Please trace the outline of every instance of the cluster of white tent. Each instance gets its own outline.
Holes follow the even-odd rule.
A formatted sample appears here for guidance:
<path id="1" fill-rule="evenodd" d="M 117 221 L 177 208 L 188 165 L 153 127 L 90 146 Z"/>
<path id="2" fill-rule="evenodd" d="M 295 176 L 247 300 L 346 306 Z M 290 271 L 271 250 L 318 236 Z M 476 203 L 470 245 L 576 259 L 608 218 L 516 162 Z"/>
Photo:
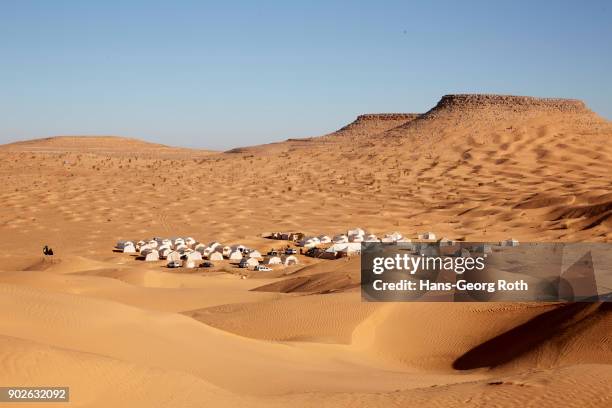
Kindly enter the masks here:
<path id="1" fill-rule="evenodd" d="M 243 245 L 224 246 L 220 243 L 215 241 L 208 244 L 200 243 L 190 237 L 184 238 L 154 238 L 150 240 L 142 240 L 135 243 L 132 241 L 119 241 L 115 247 L 118 250 L 125 253 L 139 253 L 142 258 L 146 261 L 151 261 L 166 260 L 169 262 L 182 262 L 182 266 L 188 268 L 193 268 L 197 266 L 197 261 L 201 261 L 205 259 L 212 261 L 220 261 L 224 259 L 239 262 L 245 258 L 252 259 L 249 264 L 254 264 L 263 258 L 259 251 L 248 248 Z"/>
<path id="2" fill-rule="evenodd" d="M 305 237 L 297 243 L 300 246 L 307 248 L 315 247 L 320 244 L 338 244 L 351 243 L 374 242 L 383 242 L 387 243 L 400 242 L 410 242 L 410 240 L 405 238 L 401 233 L 397 232 L 386 234 L 381 238 L 372 233 L 368 233 L 360 228 L 356 228 L 347 231 L 346 233 L 336 235 L 332 238 L 326 235 L 312 236 Z M 428 240 L 436 240 L 435 234 L 430 232 L 419 235 L 419 239 Z"/>
<path id="3" fill-rule="evenodd" d="M 411 242 L 411 240 L 406 238 L 399 232 L 386 233 L 383 237 L 379 237 L 373 233 L 369 233 L 360 228 L 349 229 L 346 233 L 339 234 L 332 237 L 326 235 L 310 236 L 303 237 L 296 245 L 309 249 L 317 247 L 321 245 L 332 244 L 325 250 L 328 252 L 339 253 L 343 253 L 347 255 L 360 254 L 362 242 L 381 242 L 386 243 Z M 419 240 L 436 240 L 435 234 L 431 232 L 428 232 L 418 235 Z"/>
<path id="4" fill-rule="evenodd" d="M 154 238 L 149 240 L 131 241 L 120 241 L 116 244 L 115 249 L 124 253 L 138 253 L 143 260 L 148 261 L 167 260 L 169 264 L 180 263 L 183 268 L 196 268 L 201 260 L 220 261 L 226 259 L 234 262 L 245 268 L 256 269 L 260 263 L 266 265 L 295 265 L 299 263 L 298 258 L 290 253 L 285 255 L 271 252 L 264 257 L 260 252 L 242 245 L 225 246 L 216 241 L 206 244 L 197 241 L 191 237 L 183 238 Z M 332 237 L 323 235 L 304 237 L 295 244 L 316 251 L 320 254 L 325 254 L 331 259 L 341 256 L 349 256 L 361 253 L 361 243 L 366 242 L 398 243 L 411 241 L 398 232 L 387 233 L 381 238 L 360 228 L 356 228 Z M 436 241 L 436 235 L 432 232 L 426 232 L 418 235 L 418 241 Z M 499 243 L 503 246 L 518 246 L 518 241 L 511 238 Z M 437 240 L 440 246 L 452 245 L 454 241 L 444 238 Z M 321 245 L 324 249 L 319 249 Z"/>
<path id="5" fill-rule="evenodd" d="M 386 243 L 407 243 L 412 242 L 411 239 L 406 238 L 399 232 L 395 231 L 384 235 L 380 237 L 372 233 L 367 232 L 361 228 L 355 228 L 349 230 L 345 233 L 333 236 L 333 238 L 327 235 L 307 236 L 303 237 L 295 244 L 307 249 L 316 248 L 321 246 L 326 247 L 325 251 L 332 253 L 342 253 L 345 255 L 351 255 L 360 253 L 361 249 L 361 243 L 377 242 Z M 442 246 L 451 244 L 455 242 L 447 238 L 438 239 L 435 233 L 431 232 L 424 232 L 417 235 L 417 241 L 437 241 Z M 499 242 L 503 246 L 518 246 L 519 242 L 512 238 Z"/>

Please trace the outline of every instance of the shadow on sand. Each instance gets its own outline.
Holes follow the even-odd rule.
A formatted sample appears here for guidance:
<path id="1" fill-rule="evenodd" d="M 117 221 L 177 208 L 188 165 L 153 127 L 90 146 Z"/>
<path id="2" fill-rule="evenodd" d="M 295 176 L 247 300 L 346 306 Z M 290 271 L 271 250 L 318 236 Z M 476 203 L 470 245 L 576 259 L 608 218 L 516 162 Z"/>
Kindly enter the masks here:
<path id="1" fill-rule="evenodd" d="M 487 341 L 472 349 L 454 361 L 453 368 L 457 370 L 467 370 L 486 367 L 493 367 L 505 364 L 539 346 L 551 338 L 562 333 L 570 326 L 601 313 L 607 313 L 612 312 L 612 303 L 568 303 L 537 316 L 525 323 Z"/>

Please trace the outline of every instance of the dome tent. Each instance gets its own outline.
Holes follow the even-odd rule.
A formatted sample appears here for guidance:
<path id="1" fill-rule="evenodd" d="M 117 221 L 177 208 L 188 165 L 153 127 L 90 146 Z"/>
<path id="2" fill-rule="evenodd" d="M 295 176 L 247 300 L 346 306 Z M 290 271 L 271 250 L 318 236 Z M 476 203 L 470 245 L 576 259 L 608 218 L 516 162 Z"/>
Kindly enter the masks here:
<path id="1" fill-rule="evenodd" d="M 145 256 L 144 260 L 147 261 L 159 261 L 159 252 L 155 249 L 151 249 Z"/>
<path id="2" fill-rule="evenodd" d="M 166 255 L 166 258 L 169 262 L 174 261 L 180 261 L 181 257 L 181 255 L 180 253 L 176 251 L 172 251 Z"/>
<path id="3" fill-rule="evenodd" d="M 241 251 L 237 250 L 231 253 L 230 253 L 228 258 L 231 260 L 241 260 L 243 257 L 243 255 Z"/>
<path id="4" fill-rule="evenodd" d="M 209 260 L 212 261 L 219 261 L 223 260 L 223 255 L 219 252 L 212 252 L 209 257 Z"/>
<path id="5" fill-rule="evenodd" d="M 264 263 L 270 265 L 278 265 L 282 264 L 282 261 L 280 257 L 276 256 L 271 256 L 264 259 Z"/>
<path id="6" fill-rule="evenodd" d="M 122 251 L 124 253 L 136 253 L 136 250 L 134 245 L 132 242 L 128 242 L 123 246 Z"/>
<path id="7" fill-rule="evenodd" d="M 295 265 L 299 264 L 299 261 L 297 257 L 293 255 L 289 255 L 282 258 L 282 261 L 285 266 L 288 266 Z"/>

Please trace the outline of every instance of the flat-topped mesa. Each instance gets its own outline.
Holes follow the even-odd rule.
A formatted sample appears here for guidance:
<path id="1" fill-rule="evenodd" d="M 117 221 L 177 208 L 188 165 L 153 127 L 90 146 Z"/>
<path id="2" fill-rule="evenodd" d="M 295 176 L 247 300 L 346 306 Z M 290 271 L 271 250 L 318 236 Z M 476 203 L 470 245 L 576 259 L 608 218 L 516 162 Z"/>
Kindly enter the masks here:
<path id="1" fill-rule="evenodd" d="M 541 118 L 545 121 L 549 120 L 555 123 L 564 122 L 570 122 L 575 125 L 588 126 L 609 126 L 606 121 L 590 110 L 582 101 L 574 99 L 544 98 L 521 96 L 486 94 L 450 94 L 442 97 L 434 107 L 414 120 L 407 122 L 385 132 L 385 136 L 431 135 L 452 132 L 456 134 L 459 128 L 486 129 L 490 130 L 498 126 L 505 129 L 535 118 Z"/>
<path id="2" fill-rule="evenodd" d="M 438 103 L 430 112 L 437 110 L 474 109 L 486 108 L 519 111 L 531 110 L 553 112 L 586 113 L 590 111 L 582 101 L 575 99 L 549 98 L 543 98 L 523 96 L 485 94 L 450 94 L 442 97 Z"/>
<path id="3" fill-rule="evenodd" d="M 356 120 L 352 123 L 367 121 L 393 121 L 397 120 L 404 121 L 408 121 L 414 119 L 420 115 L 416 113 L 371 113 L 369 114 L 364 114 L 357 116 Z"/>

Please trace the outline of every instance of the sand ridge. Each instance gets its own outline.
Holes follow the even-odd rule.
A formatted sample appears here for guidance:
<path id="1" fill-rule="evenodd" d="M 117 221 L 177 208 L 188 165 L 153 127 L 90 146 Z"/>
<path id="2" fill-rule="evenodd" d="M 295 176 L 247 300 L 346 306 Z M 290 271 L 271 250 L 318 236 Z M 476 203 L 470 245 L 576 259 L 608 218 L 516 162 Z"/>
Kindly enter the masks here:
<path id="1" fill-rule="evenodd" d="M 421 115 L 417 113 L 377 113 L 375 114 L 367 114 L 359 115 L 354 121 L 334 132 L 320 137 L 323 139 L 350 139 L 364 137 L 369 137 L 408 123 Z"/>

